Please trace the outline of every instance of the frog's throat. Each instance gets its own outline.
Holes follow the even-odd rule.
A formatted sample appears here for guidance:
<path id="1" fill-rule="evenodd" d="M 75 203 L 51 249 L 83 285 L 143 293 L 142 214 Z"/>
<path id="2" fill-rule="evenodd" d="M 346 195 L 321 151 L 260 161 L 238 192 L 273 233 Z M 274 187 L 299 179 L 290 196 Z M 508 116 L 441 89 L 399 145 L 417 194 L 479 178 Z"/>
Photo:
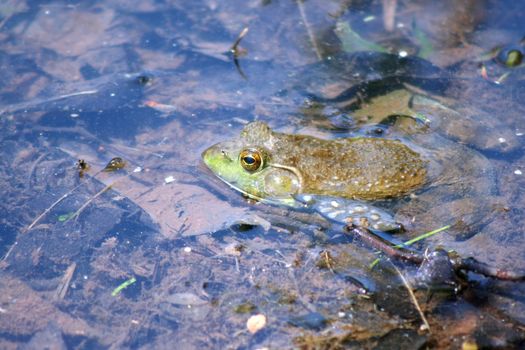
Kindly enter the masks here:
<path id="1" fill-rule="evenodd" d="M 264 198 L 253 194 L 248 192 L 228 181 L 220 176 L 217 177 L 231 188 L 241 193 L 248 198 L 256 200 L 263 203 L 267 203 L 277 205 L 283 205 L 294 206 L 300 203 L 291 196 L 287 199 L 274 199 Z M 297 168 L 278 164 L 271 163 L 267 166 L 283 169 L 292 172 L 297 178 L 299 182 L 301 188 L 303 188 L 304 180 L 302 175 Z"/>
<path id="2" fill-rule="evenodd" d="M 252 199 L 260 201 L 263 201 L 264 199 L 256 195 L 250 193 L 246 191 L 241 188 L 236 186 L 232 183 L 227 181 L 227 180 L 220 176 L 217 176 L 217 177 L 231 188 L 241 193 L 245 196 Z"/>

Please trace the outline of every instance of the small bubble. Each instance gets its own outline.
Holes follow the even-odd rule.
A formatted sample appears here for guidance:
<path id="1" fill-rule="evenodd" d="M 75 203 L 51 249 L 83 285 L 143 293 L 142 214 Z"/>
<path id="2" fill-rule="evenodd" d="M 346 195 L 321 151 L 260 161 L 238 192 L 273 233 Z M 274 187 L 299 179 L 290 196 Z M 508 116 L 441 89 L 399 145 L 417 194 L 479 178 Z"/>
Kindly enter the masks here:
<path id="1" fill-rule="evenodd" d="M 522 171 L 518 169 L 514 171 L 514 174 L 518 175 L 522 175 Z"/>

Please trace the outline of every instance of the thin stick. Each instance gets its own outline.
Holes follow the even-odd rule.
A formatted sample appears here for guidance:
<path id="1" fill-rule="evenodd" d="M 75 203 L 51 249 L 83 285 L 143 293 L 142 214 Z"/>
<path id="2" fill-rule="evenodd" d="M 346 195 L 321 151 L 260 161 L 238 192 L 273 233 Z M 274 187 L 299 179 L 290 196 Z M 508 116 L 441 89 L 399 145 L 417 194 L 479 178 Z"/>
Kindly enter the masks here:
<path id="1" fill-rule="evenodd" d="M 522 273 L 518 273 L 514 271 L 498 269 L 498 268 L 490 266 L 484 263 L 480 262 L 473 258 L 467 258 L 463 259 L 459 259 L 458 261 L 453 261 L 454 267 L 460 269 L 471 271 L 484 275 L 484 276 L 496 278 L 500 280 L 513 281 L 520 281 L 525 280 L 525 275 Z"/>
<path id="2" fill-rule="evenodd" d="M 242 40 L 248 32 L 249 28 L 247 27 L 245 27 L 241 32 L 232 46 L 230 50 L 231 52 L 234 56 L 238 56 L 239 55 L 238 50 L 238 46 Z"/>
<path id="3" fill-rule="evenodd" d="M 102 194 L 111 188 L 114 184 L 118 182 L 118 180 L 106 186 L 87 201 L 71 216 L 66 220 L 66 222 L 73 218 L 77 219 L 80 214 L 88 205 Z"/>
<path id="4" fill-rule="evenodd" d="M 412 290 L 412 288 L 400 270 L 393 264 L 392 265 L 400 277 L 403 283 L 403 284 L 407 290 L 414 305 L 419 314 L 422 321 L 424 325 L 425 326 L 421 328 L 428 331 L 430 333 L 432 333 L 428 322 L 419 304 L 415 295 Z"/>
<path id="5" fill-rule="evenodd" d="M 55 207 L 72 193 L 81 186 L 85 184 L 83 181 L 76 186 L 72 189 L 67 192 L 62 196 L 58 199 L 49 207 L 36 218 L 26 229 L 21 232 L 25 233 L 32 229 L 41 219 L 45 216 Z M 100 171 L 93 175 L 93 179 L 94 178 L 102 171 Z"/>
<path id="6" fill-rule="evenodd" d="M 239 50 L 239 48 L 238 47 L 241 41 L 248 32 L 248 27 L 245 27 L 241 32 L 229 51 L 232 53 L 234 63 L 238 71 L 242 78 L 246 80 L 248 79 L 246 75 L 244 73 L 240 65 L 239 61 L 239 57 L 245 54 L 247 52 L 244 50 Z"/>
<path id="7" fill-rule="evenodd" d="M 25 109 L 29 109 L 40 104 L 52 102 L 61 100 L 76 96 L 87 95 L 95 94 L 99 92 L 98 90 L 86 90 L 84 91 L 80 91 L 68 94 L 61 95 L 53 97 L 46 99 L 37 99 L 32 101 L 28 103 L 26 102 L 17 104 L 5 109 L 0 110 L 0 116 L 8 113 L 13 113 Z"/>
<path id="8" fill-rule="evenodd" d="M 9 257 L 11 253 L 14 249 L 15 247 L 18 243 L 18 241 L 15 241 L 11 246 L 5 255 L 2 259 L 2 261 L 6 261 L 8 257 Z"/>
<path id="9" fill-rule="evenodd" d="M 297 3 L 302 20 L 305 26 L 311 43 L 313 47 L 316 54 L 318 60 L 321 61 L 322 59 L 322 55 L 320 50 L 317 44 L 317 41 L 310 25 L 306 16 L 306 14 L 303 3 L 303 0 L 297 0 Z"/>
<path id="10" fill-rule="evenodd" d="M 66 193 L 56 201 L 49 207 L 36 218 L 26 229 L 21 232 L 25 233 L 32 229 L 40 220 L 41 219 L 45 216 L 57 205 L 74 191 L 80 186 L 80 184 Z"/>
<path id="11" fill-rule="evenodd" d="M 70 283 L 71 280 L 76 269 L 76 264 L 74 261 L 67 269 L 65 272 L 61 282 L 57 288 L 55 292 L 55 298 L 56 300 L 60 300 L 64 299 L 64 298 L 67 293 Z"/>
<path id="12" fill-rule="evenodd" d="M 386 31 L 391 32 L 394 30 L 397 1 L 398 0 L 384 0 L 382 1 L 383 13 L 383 21 L 384 27 Z"/>
<path id="13" fill-rule="evenodd" d="M 415 252 L 410 251 L 400 248 L 396 248 L 392 246 L 387 242 L 383 240 L 365 228 L 357 226 L 355 227 L 348 228 L 350 233 L 354 234 L 356 237 L 366 244 L 381 251 L 387 255 L 394 258 L 400 259 L 411 262 L 417 264 L 422 263 L 424 259 L 422 255 Z"/>

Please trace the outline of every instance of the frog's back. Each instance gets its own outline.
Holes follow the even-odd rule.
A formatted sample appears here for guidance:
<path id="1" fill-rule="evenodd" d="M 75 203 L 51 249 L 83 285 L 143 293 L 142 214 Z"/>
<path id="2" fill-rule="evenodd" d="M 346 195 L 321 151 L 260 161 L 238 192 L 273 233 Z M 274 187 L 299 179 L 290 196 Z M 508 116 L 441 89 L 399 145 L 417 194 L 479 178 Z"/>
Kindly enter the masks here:
<path id="1" fill-rule="evenodd" d="M 296 168 L 302 175 L 302 193 L 330 195 L 356 199 L 373 200 L 400 196 L 409 193 L 422 185 L 426 178 L 426 162 L 420 155 L 398 140 L 371 138 L 350 138 L 331 140 L 325 140 L 303 135 L 294 135 L 278 134 L 272 154 L 272 162 L 283 164 Z"/>

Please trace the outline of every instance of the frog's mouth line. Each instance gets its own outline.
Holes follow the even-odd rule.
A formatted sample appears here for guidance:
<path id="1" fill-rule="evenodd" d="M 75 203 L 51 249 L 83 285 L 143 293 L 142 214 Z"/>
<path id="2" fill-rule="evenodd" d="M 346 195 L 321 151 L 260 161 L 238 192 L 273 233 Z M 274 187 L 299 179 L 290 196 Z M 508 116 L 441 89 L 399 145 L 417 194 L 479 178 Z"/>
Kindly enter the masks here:
<path id="1" fill-rule="evenodd" d="M 273 201 L 262 198 L 256 195 L 250 193 L 234 185 L 233 183 L 229 182 L 220 176 L 217 176 L 220 180 L 226 184 L 231 188 L 242 194 L 248 198 L 256 200 L 260 202 L 273 203 L 275 202 Z M 274 203 L 278 204 L 278 201 Z"/>

